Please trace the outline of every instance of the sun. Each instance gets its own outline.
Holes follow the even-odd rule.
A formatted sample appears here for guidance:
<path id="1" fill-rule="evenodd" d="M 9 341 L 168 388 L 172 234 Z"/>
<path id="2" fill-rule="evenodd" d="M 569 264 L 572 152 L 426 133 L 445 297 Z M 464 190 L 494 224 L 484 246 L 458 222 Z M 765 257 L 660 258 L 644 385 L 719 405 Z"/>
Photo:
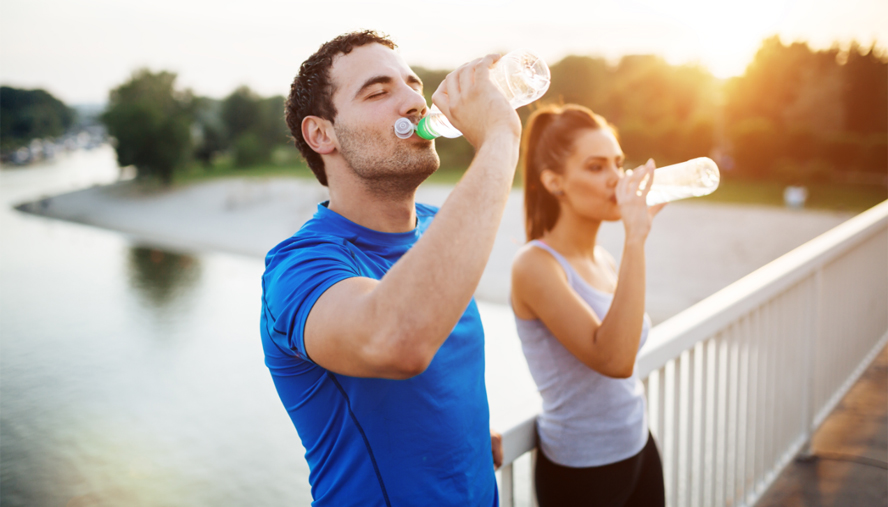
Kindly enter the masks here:
<path id="1" fill-rule="evenodd" d="M 667 21 L 681 26 L 683 39 L 671 55 L 665 55 L 671 60 L 686 60 L 693 54 L 717 77 L 724 78 L 741 75 L 764 39 L 779 32 L 784 28 L 796 4 L 796 0 L 749 0 L 741 1 L 697 0 L 674 0 L 666 2 L 654 0 L 635 0 L 638 4 L 655 11 Z"/>

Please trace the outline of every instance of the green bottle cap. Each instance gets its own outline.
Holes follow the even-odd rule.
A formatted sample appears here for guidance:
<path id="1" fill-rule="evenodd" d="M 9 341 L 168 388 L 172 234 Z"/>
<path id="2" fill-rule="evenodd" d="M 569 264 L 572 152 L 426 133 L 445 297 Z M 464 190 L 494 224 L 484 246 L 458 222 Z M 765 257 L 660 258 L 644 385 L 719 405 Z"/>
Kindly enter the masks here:
<path id="1" fill-rule="evenodd" d="M 415 133 L 420 137 L 427 140 L 433 140 L 440 136 L 432 130 L 428 125 L 428 117 L 423 117 L 419 122 L 416 129 Z"/>

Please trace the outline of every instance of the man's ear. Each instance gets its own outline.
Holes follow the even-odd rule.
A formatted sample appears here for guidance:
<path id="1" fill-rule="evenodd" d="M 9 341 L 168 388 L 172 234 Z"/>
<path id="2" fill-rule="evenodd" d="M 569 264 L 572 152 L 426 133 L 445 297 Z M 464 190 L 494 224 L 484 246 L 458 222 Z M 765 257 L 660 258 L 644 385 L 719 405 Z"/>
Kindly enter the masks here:
<path id="1" fill-rule="evenodd" d="M 563 176 L 549 169 L 544 169 L 540 174 L 540 181 L 544 188 L 551 194 L 557 196 L 563 195 Z"/>
<path id="2" fill-rule="evenodd" d="M 336 148 L 336 140 L 332 122 L 316 116 L 306 116 L 303 120 L 301 125 L 302 133 L 304 139 L 311 149 L 319 154 L 331 154 Z"/>

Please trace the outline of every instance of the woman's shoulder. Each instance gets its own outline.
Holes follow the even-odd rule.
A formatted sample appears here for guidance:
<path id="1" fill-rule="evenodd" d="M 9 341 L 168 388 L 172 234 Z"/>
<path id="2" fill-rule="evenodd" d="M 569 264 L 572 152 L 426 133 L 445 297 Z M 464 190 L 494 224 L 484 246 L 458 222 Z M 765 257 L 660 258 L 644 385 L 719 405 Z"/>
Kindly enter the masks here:
<path id="1" fill-rule="evenodd" d="M 526 278 L 534 279 L 542 275 L 550 275 L 554 272 L 561 272 L 562 276 L 566 277 L 556 258 L 548 251 L 535 245 L 530 241 L 518 250 L 513 260 L 512 269 L 513 278 Z"/>
<path id="2" fill-rule="evenodd" d="M 529 243 L 519 249 L 513 261 L 511 281 L 511 303 L 516 316 L 524 320 L 530 320 L 538 318 L 533 308 L 539 305 L 542 298 L 562 290 L 558 286 L 567 286 L 567 274 L 552 254 L 544 249 Z"/>

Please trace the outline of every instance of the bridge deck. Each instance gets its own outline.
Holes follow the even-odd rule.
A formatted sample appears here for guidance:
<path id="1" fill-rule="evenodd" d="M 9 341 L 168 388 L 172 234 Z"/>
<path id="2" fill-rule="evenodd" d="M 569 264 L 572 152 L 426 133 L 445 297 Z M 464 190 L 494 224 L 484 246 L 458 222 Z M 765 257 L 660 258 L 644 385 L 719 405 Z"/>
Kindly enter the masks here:
<path id="1" fill-rule="evenodd" d="M 888 506 L 888 347 L 885 347 L 816 433 L 812 443 L 812 457 L 808 460 L 797 460 L 790 463 L 756 505 L 762 507 Z"/>

